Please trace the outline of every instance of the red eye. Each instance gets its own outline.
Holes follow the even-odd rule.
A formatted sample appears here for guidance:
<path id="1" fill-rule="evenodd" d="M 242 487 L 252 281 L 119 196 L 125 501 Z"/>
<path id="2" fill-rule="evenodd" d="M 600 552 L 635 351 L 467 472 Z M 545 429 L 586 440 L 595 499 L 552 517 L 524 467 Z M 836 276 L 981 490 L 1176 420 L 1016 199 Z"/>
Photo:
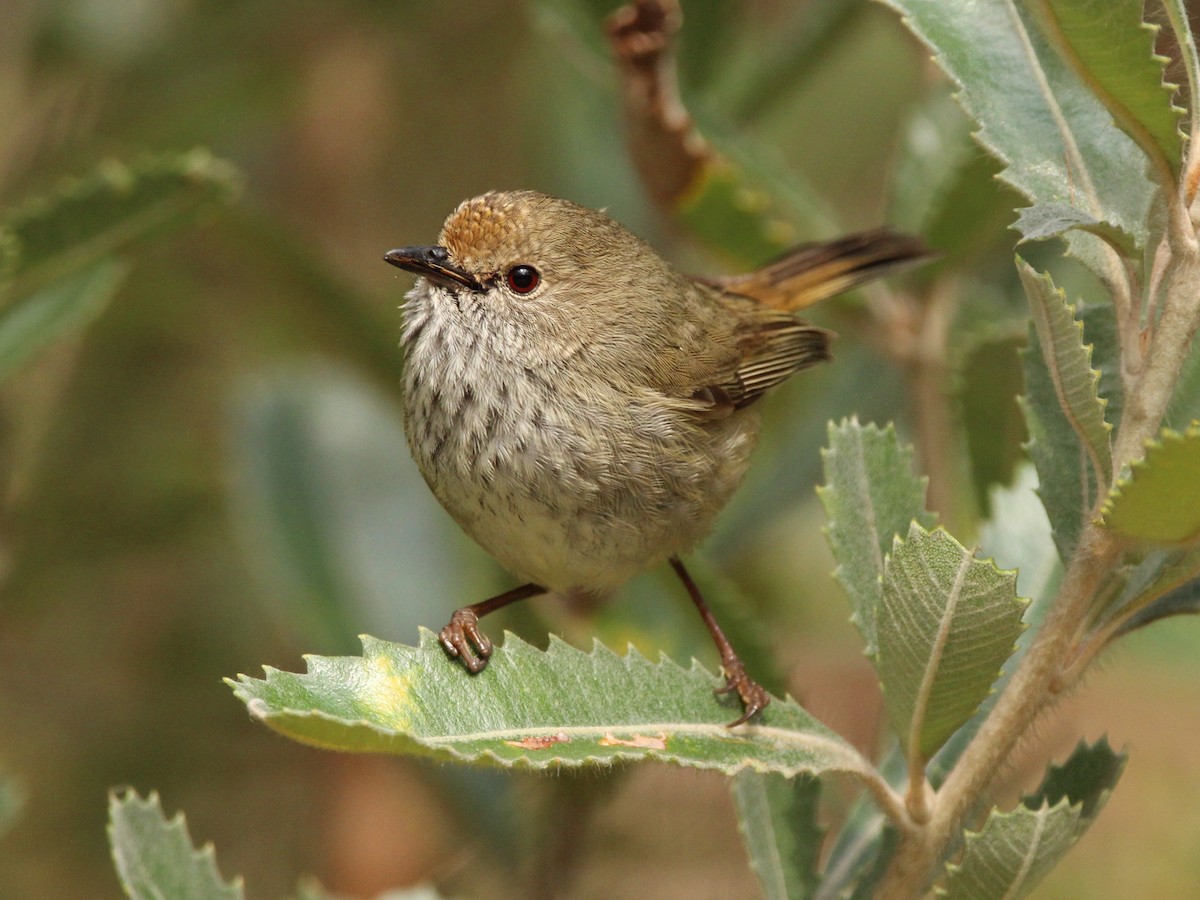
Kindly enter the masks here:
<path id="1" fill-rule="evenodd" d="M 522 264 L 512 267 L 506 274 L 506 284 L 515 294 L 527 294 L 533 291 L 540 282 L 540 275 L 536 269 L 529 265 Z"/>

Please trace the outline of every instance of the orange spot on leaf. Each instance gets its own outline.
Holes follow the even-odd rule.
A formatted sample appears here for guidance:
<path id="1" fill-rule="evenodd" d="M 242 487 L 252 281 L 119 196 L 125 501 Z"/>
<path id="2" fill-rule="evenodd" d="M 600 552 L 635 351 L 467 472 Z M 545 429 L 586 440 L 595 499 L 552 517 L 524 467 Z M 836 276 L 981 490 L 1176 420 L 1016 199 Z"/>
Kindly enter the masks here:
<path id="1" fill-rule="evenodd" d="M 533 736 L 525 738 L 519 741 L 505 741 L 506 744 L 524 750 L 542 750 L 559 743 L 565 743 L 570 741 L 569 736 L 562 732 L 556 734 L 540 736 Z"/>
<path id="2" fill-rule="evenodd" d="M 662 750 L 666 750 L 666 734 L 661 732 L 657 735 L 633 735 L 631 739 L 621 739 L 611 733 L 607 733 L 598 742 L 600 746 L 621 746 L 638 748 Z"/>

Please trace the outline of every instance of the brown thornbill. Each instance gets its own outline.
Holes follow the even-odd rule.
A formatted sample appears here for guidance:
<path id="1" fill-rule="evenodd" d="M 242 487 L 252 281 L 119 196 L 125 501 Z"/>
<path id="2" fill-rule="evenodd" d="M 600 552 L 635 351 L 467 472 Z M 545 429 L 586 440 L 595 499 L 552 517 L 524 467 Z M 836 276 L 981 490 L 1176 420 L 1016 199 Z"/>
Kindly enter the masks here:
<path id="1" fill-rule="evenodd" d="M 455 612 L 441 634 L 442 645 L 472 673 L 483 670 L 493 649 L 477 619 L 510 603 L 544 592 L 603 596 L 642 570 L 670 560 L 717 644 L 728 691 L 737 691 L 745 713 L 731 725 L 743 723 L 767 706 L 769 694 L 750 677 L 678 558 L 703 538 L 743 477 L 760 423 L 753 403 L 793 373 L 827 359 L 831 334 L 796 317 L 792 311 L 927 258 L 922 242 L 882 230 L 799 247 L 760 270 L 721 281 L 696 280 L 679 273 L 648 245 L 603 213 L 532 191 L 489 193 L 463 203 L 446 219 L 437 245 L 391 249 L 384 260 L 419 276 L 403 307 L 404 423 L 412 454 L 435 496 L 465 531 L 526 585 Z"/>

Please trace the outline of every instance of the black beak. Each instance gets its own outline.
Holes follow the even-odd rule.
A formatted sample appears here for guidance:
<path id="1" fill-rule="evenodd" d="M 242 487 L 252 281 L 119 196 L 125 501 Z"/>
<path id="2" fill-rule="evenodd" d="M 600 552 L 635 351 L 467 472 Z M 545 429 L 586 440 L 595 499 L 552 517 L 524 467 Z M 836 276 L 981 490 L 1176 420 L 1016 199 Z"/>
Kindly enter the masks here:
<path id="1" fill-rule="evenodd" d="M 390 250 L 384 256 L 385 261 L 404 270 L 417 274 L 433 282 L 456 290 L 464 287 L 474 291 L 481 291 L 485 289 L 483 284 L 472 275 L 450 262 L 448 250 L 440 246 L 430 247 L 409 247 Z"/>

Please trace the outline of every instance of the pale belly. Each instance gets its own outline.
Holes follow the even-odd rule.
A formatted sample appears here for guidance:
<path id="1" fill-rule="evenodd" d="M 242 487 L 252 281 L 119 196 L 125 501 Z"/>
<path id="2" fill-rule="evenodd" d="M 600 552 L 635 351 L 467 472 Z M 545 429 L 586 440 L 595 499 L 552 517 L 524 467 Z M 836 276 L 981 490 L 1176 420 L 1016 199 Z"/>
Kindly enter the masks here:
<path id="1" fill-rule="evenodd" d="M 757 429 L 757 416 L 742 412 L 712 423 L 664 408 L 650 392 L 609 403 L 609 396 L 590 403 L 554 392 L 542 378 L 525 370 L 502 372 L 455 365 L 455 372 L 414 365 L 411 356 L 406 377 L 406 431 L 413 456 L 435 496 L 468 534 L 515 575 L 554 591 L 607 591 L 670 556 L 686 552 L 707 533 L 742 477 Z M 482 385 L 500 383 L 504 387 L 488 391 Z"/>

